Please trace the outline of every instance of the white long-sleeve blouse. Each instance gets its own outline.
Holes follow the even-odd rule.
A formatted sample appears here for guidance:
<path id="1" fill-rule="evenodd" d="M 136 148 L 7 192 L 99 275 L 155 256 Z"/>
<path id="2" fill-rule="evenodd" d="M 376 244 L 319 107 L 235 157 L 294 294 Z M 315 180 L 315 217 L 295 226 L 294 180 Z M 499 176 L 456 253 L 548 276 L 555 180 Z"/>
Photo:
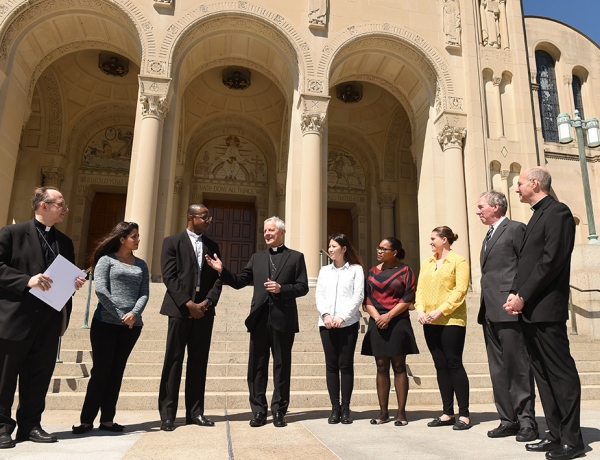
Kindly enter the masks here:
<path id="1" fill-rule="evenodd" d="M 351 265 L 347 263 L 338 270 L 333 264 L 322 267 L 318 276 L 316 292 L 316 305 L 319 312 L 319 326 L 324 326 L 323 315 L 328 312 L 333 318 L 341 318 L 345 321 L 340 327 L 346 327 L 359 321 L 361 316 L 360 311 L 364 296 L 364 274 L 361 265 Z"/>

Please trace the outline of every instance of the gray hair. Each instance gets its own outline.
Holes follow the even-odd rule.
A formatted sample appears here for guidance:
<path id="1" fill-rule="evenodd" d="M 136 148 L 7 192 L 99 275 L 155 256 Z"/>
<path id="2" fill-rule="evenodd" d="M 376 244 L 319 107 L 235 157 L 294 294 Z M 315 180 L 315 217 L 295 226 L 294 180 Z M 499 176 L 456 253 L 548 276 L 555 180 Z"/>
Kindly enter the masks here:
<path id="1" fill-rule="evenodd" d="M 505 215 L 507 211 L 508 205 L 506 197 L 503 193 L 495 190 L 490 190 L 482 193 L 479 198 L 485 197 L 489 205 L 492 206 L 498 205 L 502 215 Z"/>
<path id="2" fill-rule="evenodd" d="M 536 179 L 540 184 L 541 191 L 545 193 L 550 193 L 552 179 L 550 173 L 545 168 L 541 167 L 533 167 L 528 170 L 527 179 L 529 180 Z"/>
<path id="3" fill-rule="evenodd" d="M 46 186 L 40 187 L 35 188 L 31 199 L 31 203 L 33 210 L 37 210 L 37 209 L 43 202 L 47 202 L 50 200 L 50 196 L 48 192 L 50 190 L 55 190 L 59 192 L 58 188 L 51 186 Z"/>
<path id="4" fill-rule="evenodd" d="M 264 221 L 264 225 L 265 224 L 270 221 L 271 221 L 275 222 L 277 229 L 281 231 L 281 230 L 285 230 L 285 224 L 283 220 L 276 216 L 273 216 L 268 218 Z"/>

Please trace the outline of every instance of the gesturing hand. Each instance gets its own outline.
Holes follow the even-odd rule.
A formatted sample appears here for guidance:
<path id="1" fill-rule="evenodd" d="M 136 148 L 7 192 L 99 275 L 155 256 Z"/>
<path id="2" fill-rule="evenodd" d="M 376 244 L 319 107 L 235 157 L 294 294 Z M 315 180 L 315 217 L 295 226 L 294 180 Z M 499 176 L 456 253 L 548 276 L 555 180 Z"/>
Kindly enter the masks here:
<path id="1" fill-rule="evenodd" d="M 211 258 L 208 254 L 205 255 L 205 259 L 208 265 L 219 273 L 222 273 L 223 267 L 222 261 L 219 258 L 216 253 L 213 255 L 215 259 Z"/>

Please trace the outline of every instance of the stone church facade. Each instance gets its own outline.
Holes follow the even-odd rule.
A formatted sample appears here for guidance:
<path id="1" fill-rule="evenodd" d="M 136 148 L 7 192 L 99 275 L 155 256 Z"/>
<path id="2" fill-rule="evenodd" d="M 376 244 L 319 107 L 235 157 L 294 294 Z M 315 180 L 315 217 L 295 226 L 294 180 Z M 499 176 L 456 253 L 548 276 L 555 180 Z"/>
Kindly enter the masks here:
<path id="1" fill-rule="evenodd" d="M 211 231 L 230 267 L 241 268 L 252 252 L 263 249 L 262 221 L 275 214 L 286 220 L 288 245 L 305 253 L 310 278 L 316 278 L 328 231 L 348 232 L 368 266 L 376 262 L 374 249 L 383 236 L 399 236 L 407 250 L 407 263 L 416 268 L 429 253 L 428 238 L 433 227 L 447 224 L 460 236 L 453 249 L 470 259 L 474 288 L 478 285 L 480 244 L 486 231 L 474 213 L 479 193 L 493 187 L 510 196 L 509 216 L 527 222 L 530 212 L 513 193 L 520 170 L 542 164 L 553 174 L 555 196 L 569 205 L 577 219 L 578 243 L 586 243 L 587 224 L 576 145 L 560 145 L 556 133 L 556 115 L 578 109 L 587 117 L 600 116 L 600 48 L 582 33 L 560 22 L 538 17 L 523 17 L 520 0 L 271 0 L 199 2 L 195 0 L 0 0 L 0 220 L 5 224 L 31 219 L 30 193 L 37 184 L 56 185 L 63 191 L 71 210 L 61 228 L 73 237 L 81 267 L 97 236 L 122 219 L 140 224 L 141 243 L 138 255 L 147 261 L 155 281 L 160 277 L 160 250 L 163 237 L 184 229 L 186 207 L 193 202 L 207 202 L 215 219 Z M 598 150 L 587 149 L 593 201 L 600 216 Z"/>

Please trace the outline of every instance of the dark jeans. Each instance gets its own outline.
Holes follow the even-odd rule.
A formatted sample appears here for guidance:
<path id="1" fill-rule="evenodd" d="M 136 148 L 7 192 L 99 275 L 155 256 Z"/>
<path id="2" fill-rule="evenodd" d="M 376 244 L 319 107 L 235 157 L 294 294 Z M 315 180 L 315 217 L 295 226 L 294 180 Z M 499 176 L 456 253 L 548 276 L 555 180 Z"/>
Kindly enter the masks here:
<path id="1" fill-rule="evenodd" d="M 341 381 L 341 396 L 342 404 L 350 404 L 353 389 L 354 379 L 354 354 L 358 336 L 359 324 L 357 323 L 343 328 L 336 328 L 328 329 L 324 327 L 320 327 L 320 335 L 325 355 L 326 369 L 326 381 L 329 394 L 332 405 L 338 405 L 340 402 L 340 379 Z"/>
<path id="2" fill-rule="evenodd" d="M 435 365 L 438 384 L 443 404 L 443 413 L 447 415 L 454 415 L 454 395 L 456 395 L 459 411 L 459 416 L 469 417 L 469 381 L 462 362 L 462 358 L 466 334 L 466 328 L 461 326 L 424 325 L 424 335 Z"/>
<path id="3" fill-rule="evenodd" d="M 125 325 L 116 325 L 93 319 L 90 331 L 90 338 L 93 356 L 93 365 L 80 418 L 81 423 L 92 424 L 97 416 L 99 409 L 101 412 L 100 423 L 113 422 L 116 411 L 116 407 L 123 377 L 128 358 L 141 333 L 142 327 L 136 327 L 130 328 Z"/>

